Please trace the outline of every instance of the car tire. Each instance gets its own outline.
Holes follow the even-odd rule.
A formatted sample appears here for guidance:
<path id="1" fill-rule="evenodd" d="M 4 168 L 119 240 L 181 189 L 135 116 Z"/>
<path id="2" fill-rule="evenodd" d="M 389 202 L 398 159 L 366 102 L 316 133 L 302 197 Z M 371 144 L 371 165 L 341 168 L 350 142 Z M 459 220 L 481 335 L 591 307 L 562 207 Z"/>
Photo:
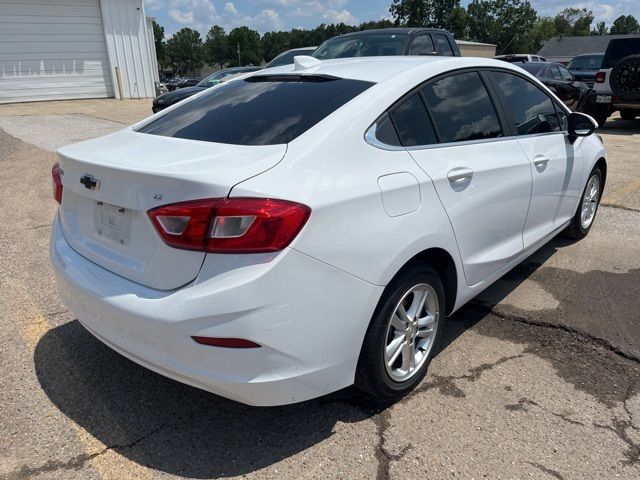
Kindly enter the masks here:
<path id="1" fill-rule="evenodd" d="M 588 178 L 575 214 L 565 232 L 568 237 L 577 240 L 584 238 L 589 233 L 594 221 L 600 201 L 604 184 L 603 182 L 604 178 L 600 169 L 596 166 L 591 172 Z"/>
<path id="2" fill-rule="evenodd" d="M 356 372 L 355 385 L 372 399 L 379 402 L 391 402 L 399 399 L 414 389 L 424 377 L 432 357 L 440 344 L 445 321 L 445 291 L 440 277 L 432 267 L 425 263 L 416 263 L 406 268 L 398 274 L 386 288 L 374 313 L 363 343 Z M 408 313 L 400 322 L 400 306 Z M 419 308 L 421 300 L 424 307 Z M 421 299 L 424 292 L 425 300 Z"/>
<path id="3" fill-rule="evenodd" d="M 633 120 L 637 117 L 638 113 L 638 111 L 630 109 L 622 109 L 624 110 L 620 110 L 620 115 L 622 119 L 627 120 Z"/>
<path id="4" fill-rule="evenodd" d="M 610 85 L 612 92 L 615 96 L 625 100 L 640 100 L 640 55 L 629 55 L 621 60 L 612 68 L 610 76 Z"/>

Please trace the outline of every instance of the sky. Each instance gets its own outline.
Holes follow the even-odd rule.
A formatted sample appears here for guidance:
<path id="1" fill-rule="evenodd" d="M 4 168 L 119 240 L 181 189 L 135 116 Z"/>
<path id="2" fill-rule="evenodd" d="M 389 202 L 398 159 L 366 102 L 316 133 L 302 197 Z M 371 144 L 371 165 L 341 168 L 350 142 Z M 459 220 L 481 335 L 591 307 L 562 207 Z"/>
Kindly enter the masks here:
<path id="1" fill-rule="evenodd" d="M 390 18 L 389 11 L 390 0 L 188 0 L 144 0 L 146 15 L 154 17 L 159 24 L 165 27 L 167 37 L 183 27 L 189 27 L 197 30 L 204 36 L 211 25 L 217 24 L 229 31 L 235 27 L 245 25 L 258 31 L 262 34 L 268 31 L 298 28 L 312 28 L 322 23 L 339 23 L 356 24 L 366 21 Z M 609 26 L 617 16 L 631 14 L 640 19 L 640 2 L 636 0 L 613 0 L 577 2 L 569 0 L 530 0 L 539 15 L 553 15 L 567 7 L 586 8 L 594 12 L 596 22 L 603 20 Z M 462 4 L 466 6 L 469 0 L 462 0 Z"/>

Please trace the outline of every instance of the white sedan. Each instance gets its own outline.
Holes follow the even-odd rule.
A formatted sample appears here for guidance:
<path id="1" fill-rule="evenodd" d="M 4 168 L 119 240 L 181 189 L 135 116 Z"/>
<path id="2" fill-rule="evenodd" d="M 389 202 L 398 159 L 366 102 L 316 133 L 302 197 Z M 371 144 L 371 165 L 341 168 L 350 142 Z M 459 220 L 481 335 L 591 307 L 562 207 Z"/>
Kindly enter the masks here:
<path id="1" fill-rule="evenodd" d="M 303 401 L 355 384 L 375 399 L 394 400 L 411 391 L 424 376 L 447 317 L 561 231 L 579 240 L 592 226 L 607 173 L 606 153 L 590 117 L 569 111 L 546 87 L 521 69 L 500 61 L 472 58 L 379 57 L 322 61 L 298 56 L 294 65 L 256 72 L 205 91 L 138 124 L 111 135 L 61 148 L 53 171 L 54 193 L 59 205 L 49 250 L 62 298 L 90 333 L 131 360 L 176 380 L 252 405 L 276 405 Z"/>

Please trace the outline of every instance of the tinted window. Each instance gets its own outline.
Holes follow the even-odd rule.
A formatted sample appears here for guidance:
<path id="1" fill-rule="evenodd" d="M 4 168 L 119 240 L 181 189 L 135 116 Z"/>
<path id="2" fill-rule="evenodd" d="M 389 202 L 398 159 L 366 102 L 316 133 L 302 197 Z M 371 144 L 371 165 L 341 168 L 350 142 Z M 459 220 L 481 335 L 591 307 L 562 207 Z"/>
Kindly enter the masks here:
<path id="1" fill-rule="evenodd" d="M 343 58 L 369 56 L 386 56 L 401 55 L 403 46 L 407 36 L 406 34 L 390 33 L 382 33 L 370 34 L 362 33 L 364 34 L 342 36 L 330 39 L 323 43 L 311 56 L 321 59 Z"/>
<path id="2" fill-rule="evenodd" d="M 584 55 L 576 57 L 568 64 L 568 68 L 572 70 L 598 70 L 602 64 L 603 54 L 599 54 L 597 55 Z"/>
<path id="3" fill-rule="evenodd" d="M 225 83 L 209 90 L 206 94 L 183 104 L 139 129 L 143 133 L 203 141 L 245 145 L 264 145 L 288 143 L 372 85 L 370 82 L 312 76 L 281 75 L 277 76 L 262 76 Z"/>
<path id="4" fill-rule="evenodd" d="M 505 106 L 511 115 L 516 126 L 519 135 L 523 135 L 559 131 L 558 120 L 552 99 L 531 82 L 513 74 L 492 72 L 491 75 L 497 89 L 505 100 Z"/>
<path id="5" fill-rule="evenodd" d="M 391 120 L 386 113 L 383 118 L 378 121 L 376 131 L 376 139 L 381 142 L 387 145 L 397 146 L 401 145 L 398 135 Z"/>
<path id="6" fill-rule="evenodd" d="M 477 73 L 473 72 L 448 76 L 427 86 L 423 90 L 427 103 L 433 116 L 442 142 L 451 142 L 498 137 L 502 135 L 502 133 L 496 112 L 482 81 Z"/>
<path id="7" fill-rule="evenodd" d="M 431 55 L 435 53 L 435 48 L 431 36 L 432 35 L 421 35 L 413 39 L 412 43 L 410 48 L 409 55 Z"/>
<path id="8" fill-rule="evenodd" d="M 572 75 L 571 74 L 566 68 L 562 66 L 561 66 L 556 67 L 560 70 L 560 72 L 562 80 L 568 81 L 572 81 L 573 79 Z"/>
<path id="9" fill-rule="evenodd" d="M 610 41 L 605 54 L 602 66 L 603 69 L 612 68 L 622 59 L 627 56 L 639 53 L 640 51 L 640 38 L 628 38 L 624 39 L 615 39 Z"/>
<path id="10" fill-rule="evenodd" d="M 535 76 L 540 76 L 542 72 L 546 67 L 546 65 L 542 65 L 535 63 L 525 63 L 523 64 L 518 66 L 523 69 Z"/>
<path id="11" fill-rule="evenodd" d="M 438 51 L 439 51 L 441 55 L 452 56 L 453 52 L 448 40 L 446 36 L 441 34 L 434 35 L 438 47 Z"/>
<path id="12" fill-rule="evenodd" d="M 546 76 L 550 77 L 554 79 L 561 79 L 561 77 L 559 69 L 556 65 L 551 65 Z"/>
<path id="13" fill-rule="evenodd" d="M 437 139 L 422 100 L 418 94 L 413 94 L 391 112 L 391 118 L 402 143 L 405 146 L 425 145 L 437 143 Z"/>

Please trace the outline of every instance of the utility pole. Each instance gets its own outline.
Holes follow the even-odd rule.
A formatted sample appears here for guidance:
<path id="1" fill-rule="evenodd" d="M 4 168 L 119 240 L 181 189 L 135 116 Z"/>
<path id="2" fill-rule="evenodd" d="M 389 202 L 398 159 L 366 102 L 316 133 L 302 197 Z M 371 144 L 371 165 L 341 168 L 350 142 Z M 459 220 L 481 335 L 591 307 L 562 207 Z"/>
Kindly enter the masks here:
<path id="1" fill-rule="evenodd" d="M 241 66 L 240 59 L 240 45 L 238 41 L 237 45 L 238 61 L 238 66 Z"/>

